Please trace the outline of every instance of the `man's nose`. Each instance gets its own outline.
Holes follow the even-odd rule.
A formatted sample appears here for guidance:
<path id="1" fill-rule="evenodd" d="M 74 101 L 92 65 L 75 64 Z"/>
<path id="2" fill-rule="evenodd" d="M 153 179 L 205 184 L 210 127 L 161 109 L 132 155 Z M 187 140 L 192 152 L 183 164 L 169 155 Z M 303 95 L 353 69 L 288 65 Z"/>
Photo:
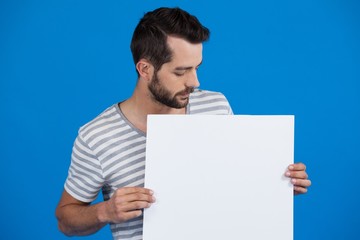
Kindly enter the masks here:
<path id="1" fill-rule="evenodd" d="M 188 87 L 194 88 L 198 88 L 200 85 L 200 83 L 197 76 L 197 72 L 194 68 L 193 72 L 192 70 L 190 75 L 189 73 L 189 76 L 187 80 L 186 85 Z"/>

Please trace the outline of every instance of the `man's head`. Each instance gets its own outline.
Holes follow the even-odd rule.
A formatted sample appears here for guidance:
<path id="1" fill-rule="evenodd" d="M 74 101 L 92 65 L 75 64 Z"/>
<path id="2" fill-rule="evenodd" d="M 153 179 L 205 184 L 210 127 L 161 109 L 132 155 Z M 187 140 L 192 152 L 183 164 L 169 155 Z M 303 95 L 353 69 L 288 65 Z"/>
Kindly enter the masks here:
<path id="1" fill-rule="evenodd" d="M 197 75 L 197 70 L 202 62 L 202 43 L 191 43 L 181 38 L 169 36 L 167 40 L 167 44 L 172 53 L 172 60 L 163 64 L 160 70 L 152 74 L 147 74 L 148 71 L 142 67 L 139 67 L 139 71 L 143 77 L 142 80 L 147 79 L 147 88 L 149 91 L 149 96 L 156 102 L 172 108 L 184 108 L 188 104 L 190 95 L 191 92 L 200 85 Z M 138 65 L 146 65 L 147 65 L 146 61 L 141 60 Z"/>
<path id="2" fill-rule="evenodd" d="M 171 61 L 172 57 L 172 52 L 167 43 L 168 36 L 171 36 L 181 38 L 191 43 L 201 43 L 208 40 L 210 34 L 209 30 L 200 23 L 196 17 L 179 8 L 157 8 L 159 9 L 146 13 L 135 29 L 131 43 L 131 49 L 135 65 L 139 62 L 140 59 L 147 59 L 153 66 L 156 72 L 160 69 L 163 64 Z"/>

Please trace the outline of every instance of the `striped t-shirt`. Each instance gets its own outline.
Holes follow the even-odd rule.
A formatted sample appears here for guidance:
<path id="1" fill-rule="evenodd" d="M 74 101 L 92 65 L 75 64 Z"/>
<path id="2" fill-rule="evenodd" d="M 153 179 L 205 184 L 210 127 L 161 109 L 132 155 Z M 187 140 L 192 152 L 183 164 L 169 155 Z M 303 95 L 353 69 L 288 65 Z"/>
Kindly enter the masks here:
<path id="1" fill-rule="evenodd" d="M 118 104 L 114 104 L 94 119 L 82 127 L 80 129 L 74 144 L 72 154 L 71 163 L 65 185 L 65 189 L 70 195 L 79 200 L 85 202 L 91 202 L 95 200 L 100 190 L 102 190 L 104 200 L 108 200 L 112 195 L 116 189 L 124 187 L 144 187 L 144 182 L 146 139 L 146 134 L 135 127 L 128 121 L 119 108 Z M 195 90 L 190 96 L 189 103 L 186 109 L 186 114 L 228 115 L 233 113 L 225 96 L 220 93 L 201 90 Z M 109 224 L 114 238 L 123 240 L 130 239 L 134 240 L 142 239 L 142 234 L 143 218 L 141 216 L 120 224 Z"/>

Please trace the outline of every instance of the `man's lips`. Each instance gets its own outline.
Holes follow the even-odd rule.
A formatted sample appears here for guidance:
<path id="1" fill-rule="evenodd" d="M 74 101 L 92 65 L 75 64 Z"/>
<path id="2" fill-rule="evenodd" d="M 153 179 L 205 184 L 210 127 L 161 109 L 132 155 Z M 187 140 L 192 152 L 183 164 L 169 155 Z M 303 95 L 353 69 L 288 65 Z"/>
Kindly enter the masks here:
<path id="1" fill-rule="evenodd" d="M 189 98 L 190 94 L 189 92 L 182 92 L 184 93 L 180 93 L 176 95 L 178 96 L 182 99 L 186 99 Z"/>
<path id="2" fill-rule="evenodd" d="M 184 98 L 188 98 L 189 96 L 194 90 L 193 88 L 189 88 L 191 89 L 187 89 L 178 93 L 177 95 Z"/>

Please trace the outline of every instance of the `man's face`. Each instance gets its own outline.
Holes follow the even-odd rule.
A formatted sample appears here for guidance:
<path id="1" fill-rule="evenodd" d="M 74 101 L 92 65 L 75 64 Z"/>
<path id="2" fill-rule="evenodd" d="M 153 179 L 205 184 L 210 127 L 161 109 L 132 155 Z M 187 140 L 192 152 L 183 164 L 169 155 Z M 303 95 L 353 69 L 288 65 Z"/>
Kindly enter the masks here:
<path id="1" fill-rule="evenodd" d="M 197 76 L 197 70 L 202 61 L 202 44 L 192 44 L 180 38 L 168 36 L 168 44 L 172 52 L 172 60 L 169 62 L 162 65 L 159 71 L 154 73 L 148 87 L 151 97 L 157 102 L 169 107 L 178 109 L 186 107 L 189 101 L 189 96 L 192 91 L 200 85 Z"/>
<path id="2" fill-rule="evenodd" d="M 166 84 L 160 83 L 165 81 L 160 81 L 156 72 L 153 76 L 148 88 L 152 95 L 154 99 L 160 103 L 172 108 L 176 108 L 178 109 L 186 107 L 189 101 L 189 94 L 193 92 L 195 88 L 191 87 L 186 87 L 184 90 L 177 92 L 174 94 L 169 90 L 168 90 L 165 85 Z"/>

